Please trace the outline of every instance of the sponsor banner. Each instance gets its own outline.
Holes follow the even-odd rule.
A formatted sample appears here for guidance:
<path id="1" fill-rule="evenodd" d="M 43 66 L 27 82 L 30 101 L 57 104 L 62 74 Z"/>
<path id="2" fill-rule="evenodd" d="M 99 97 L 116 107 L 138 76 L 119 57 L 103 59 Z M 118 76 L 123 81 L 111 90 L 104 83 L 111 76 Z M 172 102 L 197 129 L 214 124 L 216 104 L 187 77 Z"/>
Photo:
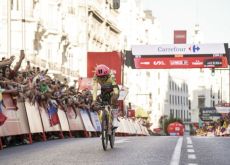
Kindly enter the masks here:
<path id="1" fill-rule="evenodd" d="M 127 117 L 135 117 L 135 110 L 131 109 L 128 109 L 127 113 Z"/>
<path id="2" fill-rule="evenodd" d="M 84 130 L 84 126 L 81 118 L 80 110 L 78 109 L 77 108 L 75 113 L 74 110 L 70 107 L 68 107 L 67 110 L 67 116 L 69 124 L 70 130 L 74 130 L 75 132 L 75 130 L 79 131 Z"/>
<path id="3" fill-rule="evenodd" d="M 87 77 L 93 77 L 94 75 L 94 71 L 96 66 L 100 64 L 104 64 L 108 66 L 111 69 L 115 76 L 117 84 L 122 84 L 122 82 L 123 58 L 121 53 L 114 51 L 112 52 L 88 52 L 87 57 Z"/>
<path id="4" fill-rule="evenodd" d="M 202 121 L 212 121 L 216 118 L 220 118 L 221 116 L 221 114 L 217 112 L 216 108 L 214 107 L 203 107 L 205 108 L 200 108 L 200 117 Z"/>
<path id="5" fill-rule="evenodd" d="M 174 44 L 186 44 L 186 30 L 175 30 L 174 33 Z"/>
<path id="6" fill-rule="evenodd" d="M 3 106 L 2 105 L 2 109 L 3 107 L 2 112 L 7 118 L 7 119 L 4 123 L 4 124 L 0 126 L 0 136 L 10 136 L 24 134 L 28 134 L 30 131 L 29 125 L 26 113 L 26 111 L 25 107 L 24 102 L 18 102 L 17 100 L 16 104 L 18 108 L 18 110 L 17 111 L 13 110 L 8 110 Z M 5 95 L 2 96 L 5 97 Z"/>
<path id="7" fill-rule="evenodd" d="M 80 112 L 83 124 L 84 124 L 85 130 L 91 132 L 95 132 L 96 131 L 92 124 L 90 119 L 89 114 L 87 111 L 88 110 L 85 110 L 81 109 Z"/>
<path id="8" fill-rule="evenodd" d="M 224 44 L 166 44 L 164 45 L 136 45 L 132 46 L 132 54 L 136 56 L 143 56 L 152 55 L 150 56 L 159 55 L 203 55 L 213 55 L 218 56 L 226 54 L 225 48 Z"/>
<path id="9" fill-rule="evenodd" d="M 43 132 L 42 122 L 40 116 L 38 107 L 38 103 L 36 102 L 35 101 L 35 105 L 32 105 L 27 99 L 25 102 L 25 106 L 28 120 L 30 129 L 30 132 L 33 133 Z"/>
<path id="10" fill-rule="evenodd" d="M 134 62 L 136 70 L 137 69 L 168 69 L 187 68 L 214 68 L 212 67 L 221 68 L 227 68 L 228 66 L 226 57 L 222 57 L 190 57 L 168 58 L 134 58 Z"/>
<path id="11" fill-rule="evenodd" d="M 218 106 L 216 106 L 216 108 L 217 112 L 222 114 L 226 113 L 230 113 L 230 107 Z"/>
<path id="12" fill-rule="evenodd" d="M 98 114 L 96 113 L 98 112 L 92 112 L 91 110 L 90 114 L 90 118 L 91 116 L 92 123 L 96 131 L 100 132 L 101 130 L 101 125 Z"/>
<path id="13" fill-rule="evenodd" d="M 167 128 L 167 132 L 171 135 L 169 136 L 183 136 L 184 132 L 184 125 L 178 122 L 172 122 L 174 123 L 170 123 Z"/>
<path id="14" fill-rule="evenodd" d="M 40 106 L 37 108 L 39 108 L 41 115 L 42 122 L 44 127 L 44 131 L 47 132 L 60 131 L 61 129 L 60 124 L 58 124 L 51 126 L 50 119 L 50 117 L 48 113 L 47 114 L 47 110 Z"/>
<path id="15" fill-rule="evenodd" d="M 7 93 L 3 93 L 2 95 L 3 99 L 3 102 L 5 106 L 6 110 L 17 110 L 16 104 L 11 95 L 12 94 Z"/>

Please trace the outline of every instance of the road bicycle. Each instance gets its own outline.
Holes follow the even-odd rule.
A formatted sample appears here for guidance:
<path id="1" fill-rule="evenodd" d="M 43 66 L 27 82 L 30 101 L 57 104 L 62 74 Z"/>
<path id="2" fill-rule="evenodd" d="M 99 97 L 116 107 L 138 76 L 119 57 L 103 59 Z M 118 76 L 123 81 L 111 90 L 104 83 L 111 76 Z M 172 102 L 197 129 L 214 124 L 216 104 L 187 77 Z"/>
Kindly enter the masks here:
<path id="1" fill-rule="evenodd" d="M 115 129 L 112 129 L 112 118 L 113 116 L 112 111 L 113 111 L 108 101 L 102 101 L 100 104 L 100 109 L 99 107 L 100 112 L 101 128 L 101 135 L 102 145 L 104 150 L 107 150 L 108 142 L 110 142 L 110 147 L 113 148 L 114 148 L 115 138 Z"/>

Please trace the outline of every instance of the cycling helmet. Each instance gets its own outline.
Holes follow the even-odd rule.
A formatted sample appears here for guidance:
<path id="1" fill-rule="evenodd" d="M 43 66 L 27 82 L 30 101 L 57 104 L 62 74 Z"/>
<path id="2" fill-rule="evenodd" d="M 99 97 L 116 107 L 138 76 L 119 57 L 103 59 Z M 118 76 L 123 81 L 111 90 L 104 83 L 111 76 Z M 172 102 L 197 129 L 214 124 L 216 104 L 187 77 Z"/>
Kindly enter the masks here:
<path id="1" fill-rule="evenodd" d="M 109 75 L 110 71 L 110 70 L 106 65 L 102 64 L 98 65 L 97 64 L 95 71 L 96 69 L 96 76 L 101 77 L 108 75 Z"/>

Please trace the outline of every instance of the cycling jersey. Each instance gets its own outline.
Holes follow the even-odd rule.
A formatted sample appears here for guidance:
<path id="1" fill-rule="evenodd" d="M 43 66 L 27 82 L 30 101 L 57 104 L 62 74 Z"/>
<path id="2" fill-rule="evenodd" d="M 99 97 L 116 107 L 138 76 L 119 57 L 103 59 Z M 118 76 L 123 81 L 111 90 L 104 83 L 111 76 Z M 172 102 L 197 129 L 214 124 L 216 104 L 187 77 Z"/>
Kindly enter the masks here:
<path id="1" fill-rule="evenodd" d="M 116 83 L 114 74 L 110 73 L 108 76 L 108 78 L 106 79 L 98 77 L 95 75 L 93 78 L 93 101 L 96 101 L 98 86 L 99 83 L 101 87 L 101 91 L 103 92 L 103 91 L 108 89 L 104 88 L 106 86 L 110 86 L 115 95 L 119 95 L 119 89 L 117 84 Z"/>

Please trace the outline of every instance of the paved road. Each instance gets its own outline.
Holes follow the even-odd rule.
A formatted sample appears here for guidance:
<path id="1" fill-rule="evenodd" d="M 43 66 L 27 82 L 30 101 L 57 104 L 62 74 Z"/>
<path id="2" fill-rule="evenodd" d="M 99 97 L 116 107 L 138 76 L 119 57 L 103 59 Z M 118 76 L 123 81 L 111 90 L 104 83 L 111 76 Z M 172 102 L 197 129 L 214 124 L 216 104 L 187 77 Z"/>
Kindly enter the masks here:
<path id="1" fill-rule="evenodd" d="M 191 137 L 187 136 L 181 137 L 168 137 L 151 136 L 147 137 L 120 137 L 116 139 L 115 149 L 109 149 L 105 152 L 102 148 L 100 138 L 75 138 L 60 140 L 55 140 L 44 142 L 38 142 L 31 145 L 28 145 L 6 148 L 0 151 L 0 165 L 92 165 L 166 165 L 179 165 L 177 164 L 186 165 L 230 165 L 230 138 L 223 138 Z"/>
<path id="2" fill-rule="evenodd" d="M 203 165 L 230 165 L 230 137 L 184 137 L 184 141 L 181 152 L 183 153 L 181 157 L 181 164 L 185 165 L 186 164 L 190 163 L 192 165 L 192 164 Z"/>

